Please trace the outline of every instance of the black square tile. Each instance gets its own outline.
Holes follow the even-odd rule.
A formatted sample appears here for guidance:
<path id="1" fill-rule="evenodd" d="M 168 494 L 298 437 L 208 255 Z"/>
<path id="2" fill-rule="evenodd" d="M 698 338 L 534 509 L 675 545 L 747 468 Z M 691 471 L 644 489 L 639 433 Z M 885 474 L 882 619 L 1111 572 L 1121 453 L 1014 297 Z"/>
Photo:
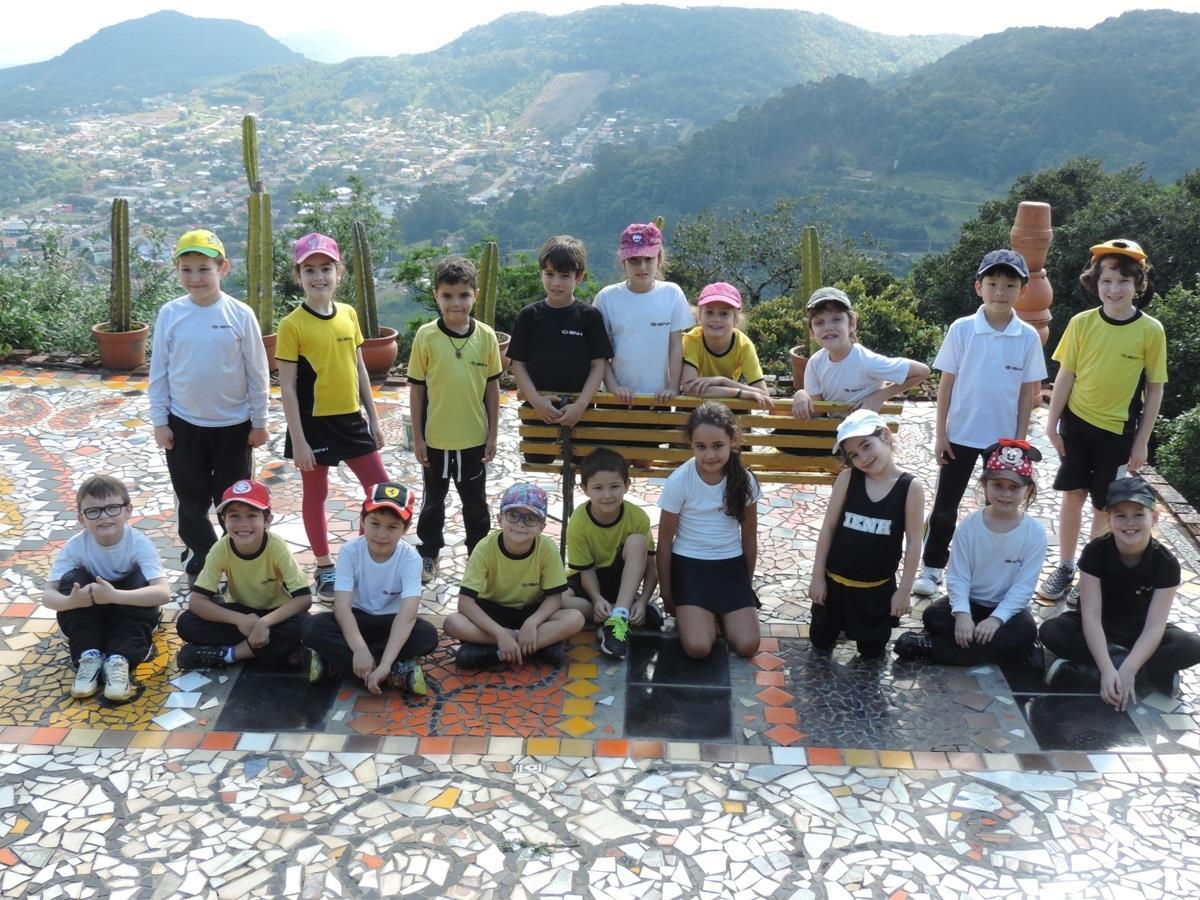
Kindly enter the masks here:
<path id="1" fill-rule="evenodd" d="M 238 677 L 218 719 L 214 731 L 289 731 L 322 730 L 340 686 L 338 679 L 312 685 L 302 673 L 265 671 L 254 666 L 246 666 Z"/>
<path id="2" fill-rule="evenodd" d="M 1015 699 L 1041 749 L 1045 751 L 1073 751 L 1096 752 L 1119 750 L 1148 750 L 1146 742 L 1127 713 L 1117 711 L 1098 696 L 1015 695 Z"/>
<path id="3" fill-rule="evenodd" d="M 655 738 L 677 741 L 699 741 L 728 740 L 731 736 L 731 692 L 727 689 L 698 687 L 639 685 L 627 686 L 625 725 L 625 736 L 632 738 Z"/>
<path id="4" fill-rule="evenodd" d="M 627 666 L 627 683 L 638 684 L 726 687 L 730 686 L 728 651 L 723 640 L 718 638 L 709 656 L 701 661 L 687 657 L 677 636 L 651 633 L 631 635 Z"/>
<path id="5" fill-rule="evenodd" d="M 1015 659 L 1008 659 L 998 664 L 1000 670 L 1013 693 L 1063 693 L 1047 687 L 1044 683 L 1044 672 L 1028 665 L 1023 660 Z"/>

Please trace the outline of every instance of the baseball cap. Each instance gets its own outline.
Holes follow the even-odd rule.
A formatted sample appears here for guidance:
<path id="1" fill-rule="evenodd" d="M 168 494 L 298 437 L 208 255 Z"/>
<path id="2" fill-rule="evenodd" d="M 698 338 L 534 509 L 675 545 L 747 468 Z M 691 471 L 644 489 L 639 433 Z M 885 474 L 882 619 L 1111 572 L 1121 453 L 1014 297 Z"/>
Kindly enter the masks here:
<path id="1" fill-rule="evenodd" d="M 243 479 L 236 482 L 224 491 L 221 502 L 215 510 L 219 515 L 230 503 L 241 502 L 264 511 L 269 512 L 271 508 L 271 498 L 269 489 L 263 483 Z"/>
<path id="2" fill-rule="evenodd" d="M 1154 508 L 1156 501 L 1155 493 L 1149 484 L 1142 478 L 1138 476 L 1129 476 L 1116 479 L 1108 487 L 1106 502 L 1106 509 L 1114 506 L 1118 503 L 1128 501 L 1135 502 L 1148 508 Z"/>
<path id="3" fill-rule="evenodd" d="M 741 309 L 743 305 L 740 293 L 736 287 L 726 282 L 717 282 L 705 286 L 700 292 L 697 305 L 702 306 L 708 303 L 718 302 L 727 304 L 737 309 Z"/>
<path id="4" fill-rule="evenodd" d="M 383 508 L 389 509 L 396 513 L 406 525 L 411 522 L 416 496 L 415 491 L 404 485 L 394 482 L 383 482 L 372 485 L 362 506 L 362 513 L 364 514 Z"/>
<path id="5" fill-rule="evenodd" d="M 991 269 L 1001 266 L 1005 266 L 1015 270 L 1023 281 L 1029 281 L 1029 272 L 1027 263 L 1024 257 L 1019 253 L 1010 249 L 998 249 L 989 252 L 984 256 L 977 271 L 976 278 L 980 278 Z"/>
<path id="6" fill-rule="evenodd" d="M 844 441 L 853 437 L 863 437 L 873 434 L 880 429 L 887 427 L 880 413 L 871 410 L 861 409 L 851 412 L 837 427 L 836 442 L 832 452 L 839 452 Z"/>
<path id="7" fill-rule="evenodd" d="M 657 226 L 652 223 L 640 224 L 635 223 L 627 226 L 621 235 L 619 257 L 621 261 L 634 257 L 648 257 L 657 256 L 662 247 L 663 241 L 661 232 Z"/>
<path id="8" fill-rule="evenodd" d="M 173 260 L 186 253 L 198 253 L 211 258 L 225 258 L 225 250 L 222 243 L 213 232 L 207 230 L 199 229 L 186 232 L 178 240 L 173 253 Z"/>
<path id="9" fill-rule="evenodd" d="M 294 244 L 294 264 L 299 265 L 310 256 L 316 254 L 324 254 L 337 262 L 341 262 L 340 252 L 336 241 L 328 236 L 314 232 L 299 238 Z"/>
<path id="10" fill-rule="evenodd" d="M 806 311 L 810 311 L 815 308 L 826 303 L 833 303 L 841 305 L 848 311 L 852 310 L 852 303 L 848 295 L 843 291 L 834 287 L 820 287 L 813 292 L 806 303 Z"/>
<path id="11" fill-rule="evenodd" d="M 502 496 L 500 510 L 502 514 L 511 509 L 525 509 L 533 512 L 544 520 L 547 515 L 547 495 L 543 489 L 535 485 L 524 483 L 518 483 L 509 487 Z"/>
<path id="12" fill-rule="evenodd" d="M 1041 453 L 1026 441 L 1005 438 L 992 445 L 985 450 L 984 478 L 1006 478 L 1027 485 L 1034 483 L 1033 475 L 1034 463 L 1041 460 Z"/>
<path id="13" fill-rule="evenodd" d="M 1093 260 L 1106 255 L 1121 255 L 1140 261 L 1148 258 L 1148 256 L 1137 242 L 1125 239 L 1114 239 L 1089 247 Z"/>

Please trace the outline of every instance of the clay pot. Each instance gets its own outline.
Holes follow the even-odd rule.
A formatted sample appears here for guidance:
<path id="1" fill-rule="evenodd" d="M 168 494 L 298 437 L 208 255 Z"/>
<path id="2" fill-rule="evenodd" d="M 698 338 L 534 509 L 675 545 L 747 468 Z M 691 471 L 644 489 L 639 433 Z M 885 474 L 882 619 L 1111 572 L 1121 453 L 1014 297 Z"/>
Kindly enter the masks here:
<path id="1" fill-rule="evenodd" d="M 507 333 L 497 331 L 495 332 L 499 346 L 499 350 L 502 369 L 502 373 L 508 371 L 510 363 L 507 353 L 511 340 L 511 336 Z"/>
<path id="2" fill-rule="evenodd" d="M 109 330 L 109 323 L 105 322 L 92 326 L 91 333 L 96 343 L 102 366 L 106 369 L 117 371 L 129 371 L 144 365 L 146 361 L 146 346 L 150 326 L 144 323 L 133 322 L 131 330 L 126 332 L 113 332 Z"/>
<path id="3" fill-rule="evenodd" d="M 277 334 L 272 333 L 270 334 L 262 335 L 262 341 L 267 358 L 269 372 L 276 372 L 278 368 L 275 355 Z"/>
<path id="4" fill-rule="evenodd" d="M 790 347 L 789 354 L 793 377 L 793 389 L 796 390 L 802 389 L 804 384 L 804 376 L 808 360 L 807 352 L 808 347 L 804 345 Z"/>
<path id="5" fill-rule="evenodd" d="M 396 329 L 380 325 L 380 336 L 376 338 L 365 338 L 361 349 L 364 362 L 369 377 L 373 380 L 386 377 L 394 364 L 398 353 L 397 336 Z"/>
<path id="6" fill-rule="evenodd" d="M 1051 225 L 1051 208 L 1048 203 L 1027 201 L 1020 204 L 1010 231 L 1011 248 L 1023 254 L 1031 272 L 1044 268 L 1048 248 L 1053 238 L 1053 231 Z"/>

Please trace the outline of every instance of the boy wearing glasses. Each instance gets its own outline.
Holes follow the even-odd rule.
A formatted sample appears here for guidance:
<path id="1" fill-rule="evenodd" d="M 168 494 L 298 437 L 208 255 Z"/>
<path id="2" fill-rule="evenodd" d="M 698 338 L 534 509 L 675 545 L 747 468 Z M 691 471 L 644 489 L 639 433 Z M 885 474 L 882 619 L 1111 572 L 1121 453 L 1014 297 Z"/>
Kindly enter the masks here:
<path id="1" fill-rule="evenodd" d="M 149 657 L 152 634 L 159 621 L 159 607 L 170 599 L 168 580 L 158 553 L 147 537 L 127 524 L 131 514 L 131 499 L 125 484 L 110 476 L 100 475 L 87 478 L 76 491 L 78 521 L 85 529 L 68 540 L 54 561 L 42 598 L 43 605 L 56 612 L 58 624 L 67 638 L 76 676 L 70 693 L 81 699 L 96 694 L 103 678 L 105 699 L 115 702 L 129 701 L 136 693 L 130 682 L 130 669 Z"/>
<path id="2" fill-rule="evenodd" d="M 564 665 L 563 641 L 585 628 L 584 615 L 577 610 L 563 608 L 561 600 L 567 586 L 563 564 L 553 541 L 542 534 L 547 511 L 547 493 L 535 485 L 519 483 L 508 488 L 501 499 L 498 530 L 493 531 L 472 550 L 460 589 L 457 612 L 446 617 L 444 631 L 461 642 L 455 662 L 462 668 L 483 668 L 505 662 L 520 665 L 533 655 L 556 668 Z"/>

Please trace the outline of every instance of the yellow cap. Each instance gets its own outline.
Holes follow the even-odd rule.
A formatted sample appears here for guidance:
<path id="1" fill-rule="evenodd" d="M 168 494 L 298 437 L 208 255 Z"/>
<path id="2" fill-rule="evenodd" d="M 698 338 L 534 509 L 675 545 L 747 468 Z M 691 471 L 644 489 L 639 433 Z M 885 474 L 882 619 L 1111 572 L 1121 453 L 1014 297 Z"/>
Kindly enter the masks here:
<path id="1" fill-rule="evenodd" d="M 225 251 L 222 243 L 212 231 L 200 229 L 187 232 L 180 237 L 177 243 L 172 258 L 177 258 L 186 253 L 198 253 L 213 258 L 225 258 Z"/>
<path id="2" fill-rule="evenodd" d="M 1093 260 L 1106 255 L 1121 255 L 1140 261 L 1149 258 L 1137 242 L 1125 239 L 1115 239 L 1092 246 L 1090 250 Z"/>

